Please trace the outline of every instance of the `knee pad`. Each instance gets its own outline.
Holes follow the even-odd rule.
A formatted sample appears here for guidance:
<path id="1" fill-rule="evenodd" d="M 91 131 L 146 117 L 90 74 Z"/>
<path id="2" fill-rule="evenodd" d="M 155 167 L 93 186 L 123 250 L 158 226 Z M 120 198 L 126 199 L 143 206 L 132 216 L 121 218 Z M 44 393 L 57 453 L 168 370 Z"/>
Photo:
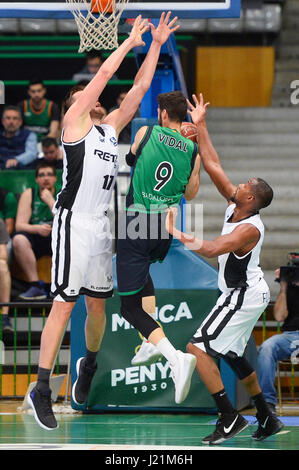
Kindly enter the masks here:
<path id="1" fill-rule="evenodd" d="M 148 314 L 143 310 L 142 305 L 142 298 L 140 293 L 128 296 L 121 296 L 121 313 L 123 317 L 147 339 L 152 332 L 159 327 L 158 323 Z"/>
<path id="2" fill-rule="evenodd" d="M 232 369 L 240 380 L 243 380 L 254 372 L 254 370 L 247 360 L 243 357 L 229 355 L 228 357 L 227 355 L 223 357 L 225 361 Z"/>

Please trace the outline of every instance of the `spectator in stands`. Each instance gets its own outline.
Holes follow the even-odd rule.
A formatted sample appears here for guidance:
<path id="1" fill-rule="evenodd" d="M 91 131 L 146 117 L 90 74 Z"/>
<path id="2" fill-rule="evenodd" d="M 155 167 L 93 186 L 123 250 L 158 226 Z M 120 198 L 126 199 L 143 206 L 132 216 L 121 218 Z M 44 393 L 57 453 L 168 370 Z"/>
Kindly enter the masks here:
<path id="1" fill-rule="evenodd" d="M 19 108 L 15 106 L 6 106 L 3 111 L 2 120 L 3 129 L 0 133 L 0 169 L 20 169 L 25 168 L 32 163 L 33 160 L 36 159 L 38 151 L 37 146 L 37 139 L 34 133 L 22 127 L 23 122 L 21 112 Z"/>
<path id="2" fill-rule="evenodd" d="M 54 166 L 44 162 L 39 164 L 36 169 L 36 181 L 37 185 L 33 188 L 29 188 L 22 193 L 19 201 L 16 222 L 16 233 L 13 238 L 13 248 L 15 257 L 18 263 L 24 272 L 30 284 L 29 289 L 18 296 L 24 300 L 40 300 L 46 298 L 47 294 L 43 284 L 38 277 L 37 264 L 37 260 L 43 256 L 52 254 L 51 245 L 51 234 L 53 217 L 52 210 L 59 189 L 56 184 L 56 170 Z"/>
<path id="3" fill-rule="evenodd" d="M 91 50 L 86 53 L 86 62 L 84 67 L 78 72 L 73 75 L 72 80 L 79 82 L 86 80 L 90 81 L 95 75 L 98 71 L 104 61 L 101 52 L 97 50 Z M 118 75 L 114 74 L 111 79 L 113 80 L 117 80 L 117 76 Z"/>
<path id="4" fill-rule="evenodd" d="M 8 264 L 7 243 L 9 242 L 10 238 L 4 222 L 1 218 L 0 221 L 0 303 L 6 303 L 10 302 L 11 286 L 11 277 L 9 269 Z M 2 325 L 3 331 L 13 331 L 13 327 L 9 318 L 9 306 L 4 306 L 0 309 L 2 316 Z"/>
<path id="5" fill-rule="evenodd" d="M 14 231 L 15 227 L 15 221 L 17 210 L 17 200 L 15 194 L 3 188 L 0 188 L 0 219 L 4 221 L 9 236 L 11 236 Z"/>
<path id="6" fill-rule="evenodd" d="M 130 123 L 123 129 L 119 135 L 118 142 L 118 143 L 125 144 L 131 144 L 131 120 Z M 126 90 L 122 90 L 117 97 L 116 101 L 116 105 L 110 109 L 109 109 L 108 113 L 109 113 L 118 108 L 119 108 L 122 102 L 126 96 L 128 92 Z M 139 110 L 138 109 L 133 118 L 133 119 L 140 116 Z"/>
<path id="7" fill-rule="evenodd" d="M 56 139 L 50 137 L 46 137 L 41 141 L 42 147 L 42 153 L 40 157 L 35 162 L 35 167 L 42 162 L 46 162 L 53 166 L 57 169 L 63 169 L 63 156 L 62 151 L 58 144 Z"/>
<path id="8" fill-rule="evenodd" d="M 30 81 L 28 89 L 28 94 L 30 98 L 22 101 L 18 105 L 22 112 L 25 130 L 26 129 L 36 133 L 39 143 L 44 136 L 56 138 L 58 137 L 60 121 L 60 111 L 58 105 L 45 97 L 47 91 L 41 79 L 37 78 Z"/>
<path id="9" fill-rule="evenodd" d="M 262 343 L 258 355 L 258 380 L 265 398 L 273 413 L 275 413 L 277 398 L 275 386 L 275 378 L 277 367 L 277 361 L 288 359 L 293 355 L 299 359 L 299 281 L 291 281 L 280 275 L 280 269 L 275 271 L 276 279 L 280 284 L 280 291 L 275 303 L 273 313 L 275 320 L 279 322 L 283 322 L 282 333 L 272 336 Z"/>

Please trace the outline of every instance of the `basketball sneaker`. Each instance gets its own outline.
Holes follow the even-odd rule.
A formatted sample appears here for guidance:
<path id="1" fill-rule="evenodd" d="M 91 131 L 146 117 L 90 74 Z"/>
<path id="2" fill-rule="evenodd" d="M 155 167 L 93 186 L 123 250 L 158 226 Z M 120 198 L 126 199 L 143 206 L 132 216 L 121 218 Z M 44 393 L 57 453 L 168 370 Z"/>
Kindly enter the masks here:
<path id="1" fill-rule="evenodd" d="M 51 390 L 49 389 L 45 391 L 39 391 L 35 386 L 27 397 L 27 401 L 30 407 L 33 409 L 36 422 L 44 429 L 49 430 L 53 430 L 58 428 L 58 425 L 52 409 L 51 396 Z"/>
<path id="2" fill-rule="evenodd" d="M 242 417 L 238 412 L 232 413 L 224 414 L 226 413 L 219 414 L 219 417 L 216 423 L 216 428 L 214 432 L 203 439 L 201 443 L 210 445 L 219 444 L 235 436 L 241 432 L 249 426 L 249 422 Z"/>
<path id="3" fill-rule="evenodd" d="M 134 357 L 132 358 L 131 363 L 133 365 L 143 365 L 150 364 L 156 362 L 159 358 L 163 357 L 162 356 L 160 352 L 157 348 L 157 347 L 152 344 L 148 341 L 144 339 L 140 347 L 140 348 Z"/>
<path id="4" fill-rule="evenodd" d="M 86 402 L 90 389 L 92 380 L 95 373 L 97 369 L 97 364 L 95 368 L 90 368 L 85 365 L 85 356 L 78 359 L 76 364 L 77 378 L 72 388 L 72 397 L 74 401 L 77 405 L 82 405 Z"/>
<path id="5" fill-rule="evenodd" d="M 193 354 L 185 353 L 177 349 L 177 360 L 172 368 L 171 372 L 171 376 L 174 382 L 175 386 L 175 402 L 178 404 L 182 403 L 186 398 L 189 392 L 190 388 L 192 375 L 196 366 L 196 358 Z"/>
<path id="6" fill-rule="evenodd" d="M 258 427 L 256 431 L 252 434 L 252 438 L 257 441 L 260 441 L 265 439 L 279 432 L 284 426 L 282 422 L 277 418 L 275 414 L 272 413 L 265 418 L 265 417 L 262 419 L 257 412 L 256 417 L 258 421 Z"/>

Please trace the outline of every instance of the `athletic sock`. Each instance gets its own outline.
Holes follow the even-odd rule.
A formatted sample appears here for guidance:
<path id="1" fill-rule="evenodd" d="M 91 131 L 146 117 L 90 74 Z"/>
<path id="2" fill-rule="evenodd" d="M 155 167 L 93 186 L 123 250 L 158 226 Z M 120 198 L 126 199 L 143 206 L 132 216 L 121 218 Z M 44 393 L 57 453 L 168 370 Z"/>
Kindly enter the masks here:
<path id="1" fill-rule="evenodd" d="M 163 338 L 163 339 L 158 342 L 156 346 L 157 348 L 161 353 L 169 362 L 172 367 L 176 362 L 177 360 L 177 352 L 176 350 L 166 337 Z"/>
<path id="2" fill-rule="evenodd" d="M 91 368 L 95 368 L 97 364 L 97 355 L 98 351 L 94 352 L 87 349 L 86 350 L 85 363 L 86 367 Z"/>
<path id="3" fill-rule="evenodd" d="M 214 394 L 212 394 L 212 396 L 220 413 L 229 414 L 233 414 L 237 413 L 237 411 L 233 406 L 230 401 L 224 388 L 218 392 Z"/>
<path id="4" fill-rule="evenodd" d="M 271 410 L 270 410 L 268 405 L 267 402 L 266 402 L 262 392 L 252 397 L 252 399 L 257 410 L 257 411 L 262 419 L 266 418 L 270 413 L 271 415 Z"/>
<path id="5" fill-rule="evenodd" d="M 38 367 L 38 371 L 37 384 L 36 386 L 38 390 L 42 392 L 47 390 L 50 388 L 49 381 L 50 381 L 51 369 L 41 368 L 43 367 Z"/>

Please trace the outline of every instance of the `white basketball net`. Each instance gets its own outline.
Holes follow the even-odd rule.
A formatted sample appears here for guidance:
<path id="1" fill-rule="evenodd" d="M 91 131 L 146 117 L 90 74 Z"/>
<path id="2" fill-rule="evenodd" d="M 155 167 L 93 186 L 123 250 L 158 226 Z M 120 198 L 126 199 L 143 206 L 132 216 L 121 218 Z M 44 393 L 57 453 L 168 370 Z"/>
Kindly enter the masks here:
<path id="1" fill-rule="evenodd" d="M 78 52 L 88 51 L 92 49 L 114 49 L 118 47 L 118 26 L 121 15 L 126 4 L 130 0 L 93 0 L 66 0 L 70 5 L 73 14 L 77 25 L 80 38 L 80 46 Z"/>

